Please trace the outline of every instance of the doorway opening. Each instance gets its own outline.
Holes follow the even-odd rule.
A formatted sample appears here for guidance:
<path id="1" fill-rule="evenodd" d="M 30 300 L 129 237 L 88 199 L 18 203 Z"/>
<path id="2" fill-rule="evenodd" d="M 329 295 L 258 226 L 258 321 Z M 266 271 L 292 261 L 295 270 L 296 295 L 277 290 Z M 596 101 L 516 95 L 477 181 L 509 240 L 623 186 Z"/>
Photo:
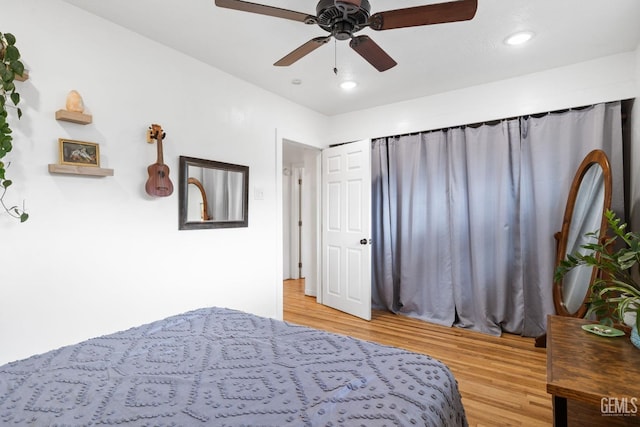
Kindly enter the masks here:
<path id="1" fill-rule="evenodd" d="M 305 295 L 318 296 L 318 277 L 320 270 L 319 235 L 319 210 L 321 193 L 319 177 L 321 150 L 298 143 L 285 140 L 283 144 L 282 168 L 283 256 L 283 280 L 303 280 Z"/>
<path id="2" fill-rule="evenodd" d="M 282 179 L 278 184 L 281 203 L 282 249 L 282 279 L 304 279 L 305 295 L 314 297 L 317 302 L 367 320 L 371 318 L 370 184 L 370 140 L 363 140 L 331 147 L 322 150 L 280 138 L 282 158 L 277 162 Z M 283 289 L 279 288 L 281 308 L 284 312 L 282 295 Z"/>

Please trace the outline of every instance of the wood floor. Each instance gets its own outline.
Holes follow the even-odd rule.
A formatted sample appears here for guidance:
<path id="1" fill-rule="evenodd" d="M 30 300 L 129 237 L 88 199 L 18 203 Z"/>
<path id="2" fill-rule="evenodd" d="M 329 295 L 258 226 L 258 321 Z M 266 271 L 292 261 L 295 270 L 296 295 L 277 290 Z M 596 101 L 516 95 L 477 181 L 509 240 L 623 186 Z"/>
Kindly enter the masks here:
<path id="1" fill-rule="evenodd" d="M 374 311 L 372 321 L 368 322 L 316 303 L 315 298 L 304 296 L 304 280 L 289 280 L 284 282 L 284 320 L 295 323 L 397 347 L 429 355 L 447 364 L 457 379 L 470 426 L 524 426 L 531 427 L 552 425 L 551 397 L 546 393 L 546 350 L 534 347 L 534 339 L 510 335 L 496 337 L 457 328 L 448 328 L 385 312 Z"/>

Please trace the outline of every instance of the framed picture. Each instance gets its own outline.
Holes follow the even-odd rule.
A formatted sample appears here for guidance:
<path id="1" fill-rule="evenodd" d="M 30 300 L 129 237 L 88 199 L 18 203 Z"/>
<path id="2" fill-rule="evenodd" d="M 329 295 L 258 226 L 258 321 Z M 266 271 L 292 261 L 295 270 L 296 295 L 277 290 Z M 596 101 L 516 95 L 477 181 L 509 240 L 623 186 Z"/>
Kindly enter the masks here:
<path id="1" fill-rule="evenodd" d="M 100 163 L 99 146 L 97 143 L 79 141 L 60 138 L 59 141 L 59 156 L 60 164 L 83 166 L 90 166 L 99 167 Z"/>

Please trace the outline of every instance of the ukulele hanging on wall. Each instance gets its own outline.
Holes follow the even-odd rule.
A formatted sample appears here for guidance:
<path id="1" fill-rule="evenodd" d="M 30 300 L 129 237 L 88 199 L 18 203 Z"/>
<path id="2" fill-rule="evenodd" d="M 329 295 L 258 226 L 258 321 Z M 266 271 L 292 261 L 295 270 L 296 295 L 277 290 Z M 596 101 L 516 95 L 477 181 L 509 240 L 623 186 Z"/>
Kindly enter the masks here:
<path id="1" fill-rule="evenodd" d="M 148 136 L 148 142 L 152 144 L 154 139 L 157 143 L 157 162 L 149 166 L 147 169 L 149 177 L 144 188 L 149 195 L 159 197 L 165 197 L 171 195 L 173 191 L 173 185 L 169 178 L 169 167 L 163 163 L 163 150 L 162 141 L 166 135 L 159 124 L 151 124 Z"/>

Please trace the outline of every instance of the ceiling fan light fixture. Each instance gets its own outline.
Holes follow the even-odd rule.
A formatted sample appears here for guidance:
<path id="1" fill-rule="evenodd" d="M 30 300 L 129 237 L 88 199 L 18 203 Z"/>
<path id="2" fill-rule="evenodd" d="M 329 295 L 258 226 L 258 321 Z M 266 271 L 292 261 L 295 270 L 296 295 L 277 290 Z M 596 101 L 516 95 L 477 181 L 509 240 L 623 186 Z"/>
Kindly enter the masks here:
<path id="1" fill-rule="evenodd" d="M 515 46 L 523 44 L 529 41 L 534 37 L 534 33 L 530 31 L 522 31 L 513 34 L 506 38 L 504 42 L 508 45 Z"/>
<path id="2" fill-rule="evenodd" d="M 343 90 L 348 91 L 354 89 L 357 85 L 358 84 L 354 81 L 343 81 L 340 85 L 340 86 Z"/>

